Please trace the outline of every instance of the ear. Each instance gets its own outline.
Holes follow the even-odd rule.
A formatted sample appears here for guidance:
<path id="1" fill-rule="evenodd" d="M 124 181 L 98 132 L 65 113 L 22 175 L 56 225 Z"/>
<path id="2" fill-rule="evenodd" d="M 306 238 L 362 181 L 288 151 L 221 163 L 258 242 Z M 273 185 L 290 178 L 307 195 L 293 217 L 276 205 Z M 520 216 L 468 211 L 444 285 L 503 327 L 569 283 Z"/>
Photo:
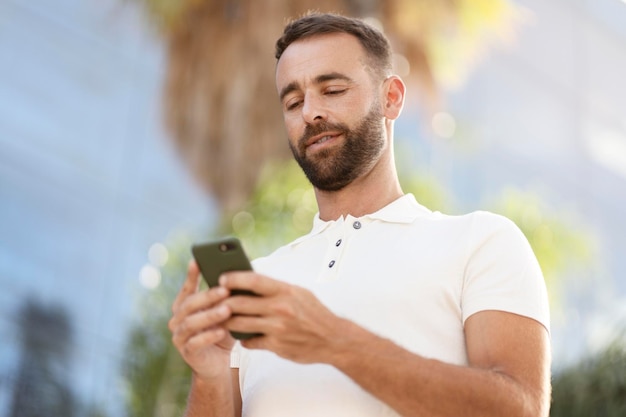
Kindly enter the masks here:
<path id="1" fill-rule="evenodd" d="M 382 102 L 383 106 L 383 114 L 387 119 L 394 120 L 398 118 L 403 108 L 406 88 L 402 79 L 395 75 L 392 75 L 385 80 L 383 88 L 383 98 Z"/>

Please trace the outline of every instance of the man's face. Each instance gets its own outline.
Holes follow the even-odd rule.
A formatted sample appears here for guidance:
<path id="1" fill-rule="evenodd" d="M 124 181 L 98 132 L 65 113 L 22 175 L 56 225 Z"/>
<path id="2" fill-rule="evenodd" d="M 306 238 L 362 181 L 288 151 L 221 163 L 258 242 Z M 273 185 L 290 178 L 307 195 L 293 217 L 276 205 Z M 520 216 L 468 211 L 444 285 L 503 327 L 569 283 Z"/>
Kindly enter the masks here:
<path id="1" fill-rule="evenodd" d="M 373 168 L 386 145 L 382 111 L 380 104 L 379 91 L 365 65 L 365 54 L 357 39 L 347 34 L 329 34 L 311 37 L 293 43 L 285 50 L 277 65 L 276 78 L 291 150 L 310 181 L 316 188 L 326 191 L 338 191 Z"/>

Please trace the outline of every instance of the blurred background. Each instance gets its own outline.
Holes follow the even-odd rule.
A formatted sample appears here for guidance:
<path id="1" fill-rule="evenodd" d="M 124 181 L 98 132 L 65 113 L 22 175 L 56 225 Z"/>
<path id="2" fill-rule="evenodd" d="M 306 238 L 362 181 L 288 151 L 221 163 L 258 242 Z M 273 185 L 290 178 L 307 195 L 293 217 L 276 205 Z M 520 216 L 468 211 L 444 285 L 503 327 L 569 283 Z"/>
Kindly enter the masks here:
<path id="1" fill-rule="evenodd" d="M 483 208 L 511 217 L 525 232 L 542 265 L 552 302 L 554 394 L 552 416 L 626 416 L 626 220 L 626 2 L 619 0 L 335 0 L 219 0 L 165 0 L 35 1 L 1 0 L 0 15 L 0 416 L 181 416 L 190 373 L 172 347 L 166 326 L 173 297 L 183 280 L 192 242 L 228 233 L 241 237 L 250 255 L 260 256 L 306 231 L 316 210 L 313 194 L 296 166 L 290 162 L 273 81 L 273 45 L 287 19 L 311 8 L 361 16 L 384 29 L 396 49 L 396 71 L 408 81 L 407 106 L 396 127 L 397 155 L 404 187 L 430 208 L 454 215 Z"/>

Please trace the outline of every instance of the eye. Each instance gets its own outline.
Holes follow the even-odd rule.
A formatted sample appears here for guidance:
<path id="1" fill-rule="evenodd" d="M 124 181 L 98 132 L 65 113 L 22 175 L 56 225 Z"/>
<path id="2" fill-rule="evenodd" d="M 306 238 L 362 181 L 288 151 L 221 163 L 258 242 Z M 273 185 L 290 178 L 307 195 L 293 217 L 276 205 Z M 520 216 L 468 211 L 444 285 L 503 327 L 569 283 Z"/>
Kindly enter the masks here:
<path id="1" fill-rule="evenodd" d="M 339 95 L 345 92 L 347 90 L 344 88 L 332 88 L 334 89 L 329 89 L 325 91 L 325 94 L 328 95 Z"/>
<path id="2" fill-rule="evenodd" d="M 288 102 L 285 105 L 286 110 L 288 111 L 296 109 L 301 103 L 301 100 L 292 100 Z"/>

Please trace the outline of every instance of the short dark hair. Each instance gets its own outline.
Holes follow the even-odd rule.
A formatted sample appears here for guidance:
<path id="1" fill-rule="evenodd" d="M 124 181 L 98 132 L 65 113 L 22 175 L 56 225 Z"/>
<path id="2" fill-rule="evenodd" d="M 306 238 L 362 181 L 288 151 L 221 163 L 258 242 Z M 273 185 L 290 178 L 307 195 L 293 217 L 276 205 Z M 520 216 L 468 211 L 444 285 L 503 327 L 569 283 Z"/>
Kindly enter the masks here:
<path id="1" fill-rule="evenodd" d="M 374 73 L 382 77 L 389 75 L 392 69 L 392 51 L 389 41 L 382 32 L 361 20 L 336 14 L 312 12 L 287 24 L 281 37 L 277 40 L 275 56 L 278 61 L 289 45 L 298 40 L 317 35 L 333 33 L 345 33 L 355 36 L 365 50 L 370 66 Z"/>

